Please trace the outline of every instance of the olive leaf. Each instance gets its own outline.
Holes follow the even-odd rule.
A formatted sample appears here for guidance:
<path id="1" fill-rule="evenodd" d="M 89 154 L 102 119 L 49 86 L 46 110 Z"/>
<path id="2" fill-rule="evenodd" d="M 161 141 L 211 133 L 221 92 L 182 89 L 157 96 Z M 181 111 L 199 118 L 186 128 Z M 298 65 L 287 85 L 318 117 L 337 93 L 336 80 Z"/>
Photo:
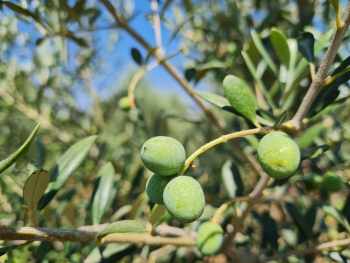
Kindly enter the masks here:
<path id="1" fill-rule="evenodd" d="M 317 157 L 327 151 L 331 148 L 329 145 L 321 145 L 323 146 L 318 146 L 310 149 L 304 150 L 300 152 L 301 156 L 301 160 L 309 159 L 313 159 Z"/>
<path id="2" fill-rule="evenodd" d="M 213 105 L 218 107 L 226 111 L 233 113 L 242 117 L 244 117 L 232 107 L 229 102 L 226 98 L 216 94 L 204 92 L 194 92 L 196 95 L 205 100 Z"/>
<path id="3" fill-rule="evenodd" d="M 28 178 L 24 186 L 23 191 L 23 197 L 25 201 L 29 208 L 33 211 L 35 210 L 49 183 L 50 181 L 50 177 L 49 172 L 43 169 L 39 169 L 34 171 L 33 171 L 29 177 Z"/>
<path id="4" fill-rule="evenodd" d="M 141 222 L 134 220 L 121 220 L 123 221 L 118 221 L 110 224 L 107 226 L 97 234 L 97 238 L 100 239 L 110 234 L 117 233 L 141 233 L 146 232 L 148 231 L 145 225 Z"/>
<path id="5" fill-rule="evenodd" d="M 227 194 L 232 198 L 243 196 L 244 192 L 244 185 L 242 180 L 241 175 L 237 167 L 229 160 L 227 161 L 226 161 L 222 167 L 221 174 L 222 181 L 226 190 Z"/>
<path id="6" fill-rule="evenodd" d="M 196 84 L 206 75 L 208 71 L 215 69 L 222 68 L 227 68 L 227 66 L 225 63 L 218 61 L 212 61 L 198 66 L 196 69 L 195 80 L 195 84 Z"/>
<path id="7" fill-rule="evenodd" d="M 282 31 L 280 29 L 276 28 L 272 28 L 271 30 L 270 37 L 271 42 L 273 46 L 275 52 L 280 62 L 288 68 L 289 67 L 290 59 L 291 56 L 289 46 L 286 37 Z"/>
<path id="8" fill-rule="evenodd" d="M 38 206 L 37 210 L 42 210 L 54 197 L 76 170 L 82 163 L 97 139 L 97 136 L 90 136 L 76 143 L 67 150 L 60 158 L 53 170 L 51 174 L 51 181 L 44 195 L 41 199 Z"/>
<path id="9" fill-rule="evenodd" d="M 249 120 L 258 127 L 260 127 L 256 119 L 256 113 L 254 100 L 249 88 L 245 82 L 239 78 L 233 75 L 229 75 L 224 78 L 223 85 L 225 95 L 228 100 L 233 108 L 238 112 Z"/>
<path id="10" fill-rule="evenodd" d="M 285 122 L 288 112 L 289 111 L 284 111 L 278 118 L 274 125 L 273 124 L 273 129 L 277 129 Z"/>
<path id="11" fill-rule="evenodd" d="M 334 218 L 338 223 L 344 227 L 344 229 L 350 233 L 350 226 L 348 221 L 342 213 L 337 210 L 337 209 L 330 205 L 326 204 L 322 204 L 321 207 L 322 210 L 327 214 Z"/>
<path id="12" fill-rule="evenodd" d="M 143 62 L 142 56 L 139 50 L 135 48 L 132 48 L 131 50 L 131 54 L 133 59 L 137 64 L 141 66 Z"/>
<path id="13" fill-rule="evenodd" d="M 162 205 L 156 204 L 153 208 L 150 215 L 150 219 L 149 219 L 151 224 L 153 225 L 157 223 L 157 222 L 163 218 L 166 213 L 166 210 L 164 205 Z"/>
<path id="14" fill-rule="evenodd" d="M 116 196 L 113 192 L 114 186 L 114 179 L 115 173 L 113 165 L 109 162 L 100 168 L 97 175 L 98 177 L 95 186 L 92 202 L 91 214 L 93 225 L 98 225 L 100 222 L 104 213 L 105 213 L 108 208 L 110 198 Z"/>
<path id="15" fill-rule="evenodd" d="M 323 123 L 316 123 L 316 124 L 308 128 L 300 137 L 296 138 L 296 142 L 300 149 L 302 150 L 304 149 L 313 143 L 315 138 L 319 136 L 325 128 L 325 127 Z"/>
<path id="16" fill-rule="evenodd" d="M 300 52 L 310 63 L 314 63 L 315 58 L 314 51 L 314 44 L 315 40 L 313 34 L 309 32 L 302 32 L 299 37 L 298 40 L 298 48 Z"/>
<path id="17" fill-rule="evenodd" d="M 288 212 L 291 216 L 293 218 L 294 222 L 298 228 L 301 234 L 306 235 L 304 236 L 308 239 L 311 239 L 312 235 L 311 229 L 305 225 L 305 218 L 301 215 L 297 208 L 291 203 L 286 203 L 286 208 Z"/>
<path id="18" fill-rule="evenodd" d="M 33 140 L 41 124 L 39 123 L 34 129 L 22 146 L 14 153 L 4 160 L 0 162 L 0 174 L 3 172 L 19 159 L 21 157 L 25 155 L 29 150 L 31 143 Z"/>

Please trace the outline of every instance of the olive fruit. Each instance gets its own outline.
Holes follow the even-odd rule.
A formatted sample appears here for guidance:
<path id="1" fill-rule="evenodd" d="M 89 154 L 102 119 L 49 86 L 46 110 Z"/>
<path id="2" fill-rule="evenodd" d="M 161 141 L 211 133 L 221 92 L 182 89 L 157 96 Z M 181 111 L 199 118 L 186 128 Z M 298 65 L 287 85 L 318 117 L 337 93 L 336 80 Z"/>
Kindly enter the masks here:
<path id="1" fill-rule="evenodd" d="M 320 189 L 324 190 L 328 192 L 335 192 L 340 191 L 343 187 L 343 183 L 340 177 L 337 175 L 333 173 L 329 172 L 330 173 L 326 173 L 323 177 L 323 181 L 320 185 Z"/>
<path id="2" fill-rule="evenodd" d="M 125 110 L 129 110 L 131 105 L 130 102 L 129 98 L 127 97 L 123 97 L 119 100 L 118 104 L 120 109 Z"/>
<path id="3" fill-rule="evenodd" d="M 290 136 L 283 132 L 276 131 L 268 134 L 263 137 L 259 143 L 257 151 L 258 159 L 261 166 L 264 171 L 270 176 L 276 179 L 283 179 L 288 177 L 292 175 L 297 169 L 299 165 L 300 161 L 300 151 L 298 146 L 293 140 Z"/>
<path id="4" fill-rule="evenodd" d="M 219 224 L 211 222 L 208 221 L 200 225 L 197 232 L 196 241 L 197 246 L 199 250 L 203 255 L 208 256 L 216 254 L 220 249 L 222 245 L 223 241 L 223 230 Z"/>
<path id="5" fill-rule="evenodd" d="M 191 177 L 185 176 L 178 176 L 169 182 L 166 186 L 163 193 L 163 198 L 165 206 L 168 212 L 171 216 L 177 220 L 182 223 L 190 223 L 194 221 L 199 218 L 202 214 L 204 209 L 205 204 L 205 200 L 203 191 L 200 185 L 196 180 Z"/>
<path id="6" fill-rule="evenodd" d="M 181 169 L 184 164 L 186 157 L 185 150 L 181 143 L 174 139 L 169 137 L 162 136 L 158 136 L 150 139 L 146 141 L 142 147 L 141 152 L 141 157 L 144 164 L 149 170 L 158 175 L 165 176 L 170 176 L 178 173 Z"/>
<path id="7" fill-rule="evenodd" d="M 164 205 L 163 198 L 163 193 L 164 189 L 166 186 L 173 178 L 173 177 L 166 176 L 168 177 L 157 175 L 158 174 L 153 174 L 148 180 L 146 184 L 146 190 L 147 194 L 151 201 L 157 204 L 159 204 Z"/>

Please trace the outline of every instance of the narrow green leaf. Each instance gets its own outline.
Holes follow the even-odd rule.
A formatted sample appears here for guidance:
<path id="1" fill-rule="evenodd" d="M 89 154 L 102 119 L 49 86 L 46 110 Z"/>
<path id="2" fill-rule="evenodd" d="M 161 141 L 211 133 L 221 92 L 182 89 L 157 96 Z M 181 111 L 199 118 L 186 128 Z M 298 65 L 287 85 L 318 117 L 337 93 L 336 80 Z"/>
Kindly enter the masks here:
<path id="1" fill-rule="evenodd" d="M 288 69 L 290 62 L 290 58 L 291 56 L 288 43 L 286 38 L 284 34 L 280 29 L 276 28 L 272 28 L 270 35 L 270 39 L 275 51 L 277 56 L 282 64 L 284 64 Z"/>
<path id="2" fill-rule="evenodd" d="M 249 120 L 258 127 L 261 126 L 257 123 L 256 116 L 255 105 L 253 97 L 247 85 L 244 81 L 237 77 L 233 75 L 229 75 L 224 78 L 223 85 L 225 95 L 228 100 L 233 108 L 238 112 Z"/>
<path id="3" fill-rule="evenodd" d="M 143 62 L 142 56 L 139 50 L 135 48 L 132 48 L 131 50 L 131 54 L 133 59 L 137 64 L 141 66 Z"/>
<path id="4" fill-rule="evenodd" d="M 0 174 L 3 172 L 19 159 L 21 157 L 25 155 L 29 150 L 31 143 L 33 140 L 40 126 L 40 122 L 34 129 L 23 145 L 14 153 L 10 156 L 4 160 L 0 162 Z"/>
<path id="5" fill-rule="evenodd" d="M 188 79 L 186 80 L 190 82 L 196 74 L 196 69 L 194 68 L 189 68 L 185 70 L 185 78 Z"/>
<path id="6" fill-rule="evenodd" d="M 332 76 L 333 76 L 341 72 L 350 66 L 350 56 L 343 61 L 341 63 L 333 72 L 331 75 Z"/>
<path id="7" fill-rule="evenodd" d="M 166 48 L 174 38 L 176 35 L 187 22 L 192 19 L 193 15 L 191 15 L 189 16 L 175 27 L 167 41 L 165 45 Z"/>
<path id="8" fill-rule="evenodd" d="M 309 159 L 313 159 L 317 157 L 327 151 L 331 148 L 329 145 L 321 145 L 323 146 L 318 146 L 313 148 L 301 151 L 301 160 Z"/>
<path id="9" fill-rule="evenodd" d="M 157 47 L 152 47 L 154 48 L 150 49 L 146 57 L 145 62 L 146 64 L 150 58 L 154 55 L 157 49 Z"/>
<path id="10" fill-rule="evenodd" d="M 308 128 L 300 137 L 296 138 L 296 142 L 300 149 L 301 150 L 305 149 L 307 147 L 312 144 L 315 138 L 318 137 L 325 128 L 326 127 L 322 124 L 324 123 L 316 123 L 316 124 Z"/>
<path id="11" fill-rule="evenodd" d="M 350 72 L 347 72 L 338 78 L 333 82 L 329 85 L 323 88 L 321 92 L 319 93 L 311 107 L 307 115 L 309 118 L 315 115 L 319 112 L 326 108 L 329 105 L 336 100 L 340 93 L 339 87 L 343 84 L 350 80 Z"/>
<path id="12" fill-rule="evenodd" d="M 285 121 L 287 117 L 288 111 L 284 111 L 278 118 L 274 125 L 273 126 L 274 129 L 278 129 Z"/>
<path id="13" fill-rule="evenodd" d="M 2 4 L 6 5 L 7 7 L 13 11 L 23 15 L 32 17 L 32 13 L 29 10 L 25 9 L 22 7 L 11 2 L 6 1 L 2 1 Z"/>
<path id="14" fill-rule="evenodd" d="M 68 4 L 62 1 L 61 5 L 62 7 L 67 13 L 70 17 L 79 23 L 80 26 L 81 24 L 79 14 L 72 8 L 67 5 Z"/>
<path id="15" fill-rule="evenodd" d="M 212 61 L 201 65 L 196 68 L 195 83 L 196 84 L 205 76 L 207 72 L 214 69 L 223 68 L 227 68 L 227 66 L 225 63 L 218 61 Z"/>
<path id="16" fill-rule="evenodd" d="M 350 96 L 343 98 L 335 101 L 328 106 L 324 108 L 324 109 L 320 111 L 308 120 L 310 121 L 308 122 L 312 122 L 317 119 L 323 116 L 328 114 L 328 113 L 333 111 L 341 107 L 346 105 L 346 101 L 350 98 Z"/>
<path id="17" fill-rule="evenodd" d="M 221 174 L 221 178 L 224 186 L 228 195 L 232 198 L 243 196 L 244 192 L 244 185 L 239 171 L 235 165 L 230 161 L 226 161 L 222 167 Z"/>
<path id="18" fill-rule="evenodd" d="M 249 70 L 255 82 L 260 89 L 267 101 L 271 108 L 276 108 L 276 106 L 269 92 L 262 81 L 261 78 L 259 78 L 257 74 L 256 69 L 250 57 L 247 52 L 243 51 L 242 50 L 242 55 Z"/>
<path id="19" fill-rule="evenodd" d="M 92 204 L 91 210 L 92 222 L 94 225 L 98 225 L 100 223 L 103 216 L 107 209 L 109 208 L 108 205 L 110 198 L 112 195 L 114 187 L 114 177 L 115 173 L 113 165 L 109 162 L 100 168 L 97 175 L 98 177 L 95 186 Z M 113 193 L 113 198 L 115 195 Z"/>
<path id="20" fill-rule="evenodd" d="M 146 232 L 148 231 L 145 225 L 142 223 L 138 221 L 134 220 L 121 220 L 123 221 L 118 221 L 110 224 L 98 233 L 97 238 L 100 239 L 110 234 L 117 233 L 139 233 Z"/>
<path id="21" fill-rule="evenodd" d="M 41 169 L 34 171 L 28 178 L 24 186 L 23 191 L 23 197 L 25 201 L 29 208 L 33 211 L 35 210 L 49 183 L 50 181 L 50 177 L 49 173 L 45 170 L 44 169 Z"/>
<path id="22" fill-rule="evenodd" d="M 305 220 L 298 210 L 294 205 L 290 203 L 286 203 L 286 208 L 289 213 L 293 219 L 301 234 L 304 234 L 306 238 L 311 239 L 312 235 L 311 229 L 306 226 L 305 221 Z"/>
<path id="23" fill-rule="evenodd" d="M 166 210 L 164 205 L 160 205 L 156 204 L 153 208 L 151 212 L 150 219 L 150 223 L 153 225 L 151 226 L 155 225 L 158 221 L 162 219 L 166 213 Z"/>
<path id="24" fill-rule="evenodd" d="M 278 75 L 278 71 L 276 66 L 273 61 L 271 57 L 264 46 L 258 34 L 253 30 L 251 30 L 251 35 L 256 47 L 259 51 L 265 61 L 270 68 L 275 74 L 277 77 Z"/>
<path id="25" fill-rule="evenodd" d="M 42 210 L 54 197 L 76 170 L 82 163 L 97 139 L 97 136 L 90 136 L 76 143 L 67 150 L 64 155 L 62 155 L 53 170 L 51 174 L 51 181 L 44 195 L 41 199 L 38 206 L 38 210 Z"/>
<path id="26" fill-rule="evenodd" d="M 163 7 L 160 13 L 160 16 L 163 17 L 167 9 L 174 0 L 167 0 L 163 6 Z"/>
<path id="27" fill-rule="evenodd" d="M 224 110 L 235 114 L 242 117 L 244 116 L 242 115 L 235 110 L 230 104 L 228 100 L 226 98 L 216 94 L 203 92 L 194 92 L 196 95 L 210 103 L 215 106 L 220 108 Z"/>
<path id="28" fill-rule="evenodd" d="M 314 63 L 315 61 L 314 43 L 315 41 L 313 34 L 309 32 L 302 32 L 299 37 L 298 40 L 298 48 L 301 53 L 310 63 Z"/>
<path id="29" fill-rule="evenodd" d="M 350 226 L 348 221 L 344 216 L 344 215 L 340 213 L 337 209 L 330 205 L 326 204 L 322 204 L 321 209 L 327 214 L 334 218 L 338 223 L 344 227 L 346 231 L 350 233 Z"/>

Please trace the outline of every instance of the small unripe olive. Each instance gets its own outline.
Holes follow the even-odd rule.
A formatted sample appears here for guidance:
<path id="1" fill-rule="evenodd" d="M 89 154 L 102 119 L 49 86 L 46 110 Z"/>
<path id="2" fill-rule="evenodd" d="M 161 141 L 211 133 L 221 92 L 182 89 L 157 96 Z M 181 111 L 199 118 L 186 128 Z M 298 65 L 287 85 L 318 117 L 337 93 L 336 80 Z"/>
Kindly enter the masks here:
<path id="1" fill-rule="evenodd" d="M 129 98 L 127 97 L 123 97 L 119 100 L 118 104 L 120 109 L 125 110 L 129 110 L 131 105 L 130 102 Z"/>
<path id="2" fill-rule="evenodd" d="M 162 176 L 155 174 L 153 174 L 148 180 L 146 184 L 146 190 L 147 194 L 151 201 L 157 204 L 165 205 L 164 204 L 163 197 L 163 193 L 166 186 L 173 178 L 174 177 L 166 176 Z"/>
<path id="3" fill-rule="evenodd" d="M 162 136 L 158 136 L 150 139 L 144 143 L 141 149 L 141 157 L 144 164 L 149 170 L 156 174 L 163 176 L 170 176 L 178 173 L 181 169 L 184 164 L 186 157 L 185 150 L 181 143 L 174 139 L 169 137 Z"/>
<path id="4" fill-rule="evenodd" d="M 185 176 L 178 176 L 169 182 L 166 186 L 163 193 L 163 198 L 165 206 L 168 212 L 171 216 L 177 220 L 182 223 L 189 223 L 193 222 L 201 216 L 203 212 L 205 204 L 205 200 L 203 191 L 200 185 L 196 180 L 191 177 Z"/>
<path id="5" fill-rule="evenodd" d="M 292 175 L 297 169 L 299 165 L 300 161 L 300 151 L 298 146 L 290 136 L 283 132 L 276 131 L 268 134 L 263 137 L 259 143 L 257 151 L 258 159 L 261 166 L 265 173 L 272 177 L 276 179 L 283 179 L 288 177 Z"/>
<path id="6" fill-rule="evenodd" d="M 223 230 L 219 224 L 211 222 L 206 222 L 202 224 L 201 224 L 199 228 L 198 229 L 196 239 L 196 243 L 199 250 L 203 255 L 208 256 L 214 255 L 219 252 L 220 249 L 222 245 L 223 239 Z"/>
<path id="7" fill-rule="evenodd" d="M 336 192 L 340 191 L 343 187 L 343 183 L 340 177 L 337 175 L 333 173 L 329 172 L 330 173 L 326 173 L 323 177 L 323 181 L 320 185 L 320 189 L 322 189 L 328 192 Z"/>

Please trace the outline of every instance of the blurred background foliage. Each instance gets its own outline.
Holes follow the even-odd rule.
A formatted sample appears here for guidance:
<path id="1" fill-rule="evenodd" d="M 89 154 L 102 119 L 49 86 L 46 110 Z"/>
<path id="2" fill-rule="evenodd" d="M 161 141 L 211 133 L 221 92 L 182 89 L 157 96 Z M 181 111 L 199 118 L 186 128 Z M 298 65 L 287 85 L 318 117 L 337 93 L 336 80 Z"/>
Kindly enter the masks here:
<path id="1" fill-rule="evenodd" d="M 3 174 L 0 181 L 0 226 L 25 226 L 27 218 L 23 208 L 23 186 L 28 174 L 27 164 L 33 159 L 50 172 L 58 157 L 75 142 L 89 135 L 99 136 L 88 157 L 40 216 L 40 226 L 56 228 L 77 228 L 92 224 L 90 212 L 91 198 L 98 169 L 109 160 L 115 169 L 114 186 L 116 193 L 101 223 L 106 223 L 127 218 L 141 218 L 147 221 L 152 205 L 143 194 L 147 178 L 151 175 L 142 165 L 139 152 L 142 145 L 149 138 L 160 135 L 170 136 L 182 142 L 188 155 L 207 142 L 221 135 L 217 128 L 210 124 L 198 107 L 180 89 L 169 74 L 164 82 L 165 90 L 153 88 L 152 78 L 147 75 L 138 83 L 135 93 L 137 109 L 123 110 L 118 107 L 118 100 L 127 95 L 128 86 L 139 66 L 131 60 L 131 50 L 136 44 L 130 41 L 128 59 L 111 61 L 119 51 L 119 42 L 128 37 L 117 29 L 107 10 L 97 1 L 30 0 L 24 1 L 1 1 L 0 37 L 0 158 L 4 159 L 21 145 L 41 117 L 45 120 L 28 154 Z M 251 37 L 251 30 L 255 29 L 277 68 L 281 63 L 270 41 L 270 28 L 277 27 L 289 38 L 297 38 L 300 31 L 312 32 L 316 39 L 325 38 L 325 44 L 320 47 L 316 61 L 322 59 L 334 26 L 334 13 L 328 1 L 294 0 L 201 0 L 160 0 L 159 4 L 165 45 L 172 40 L 172 50 L 182 52 L 170 59 L 197 90 L 223 94 L 221 83 L 226 74 L 234 74 L 246 80 L 255 90 L 258 101 L 260 92 L 241 54 L 242 49 L 248 53 L 262 80 L 277 104 L 281 96 L 274 72 L 266 67 Z M 346 236 L 345 232 L 338 232 L 336 221 L 315 208 L 315 204 L 328 201 L 350 220 L 349 191 L 347 187 L 332 195 L 316 186 L 310 174 L 321 176 L 328 171 L 336 172 L 346 183 L 350 175 L 350 141 L 349 104 L 346 98 L 349 94 L 349 84 L 341 85 L 339 99 L 345 98 L 338 107 L 317 119 L 306 132 L 296 138 L 304 148 L 327 144 L 331 146 L 330 150 L 320 157 L 305 161 L 295 176 L 287 180 L 276 181 L 270 188 L 262 205 L 256 206 L 253 215 L 246 220 L 245 232 L 236 236 L 237 249 L 243 252 L 268 255 L 293 249 L 312 240 L 326 241 Z M 227 198 L 248 194 L 254 187 L 258 179 L 248 163 L 244 163 L 231 144 L 219 145 L 195 161 L 196 168 L 188 172 L 201 183 L 205 193 L 207 207 L 202 219 L 207 220 Z M 11 262 L 144 262 L 156 248 L 121 244 L 108 245 L 103 251 L 93 244 L 35 242 L 32 246 L 19 250 L 14 250 L 0 260 Z M 113 1 L 114 5 L 130 23 L 141 18 L 152 23 L 152 13 L 147 0 Z M 284 108 L 293 116 L 310 83 L 311 78 L 306 67 Z M 179 248 L 158 257 L 156 262 L 201 262 L 201 257 L 196 248 Z M 233 114 L 210 106 L 215 115 L 225 119 L 230 132 L 248 129 L 251 124 Z M 291 257 L 287 262 L 343 262 L 349 253 L 345 251 L 299 259 Z M 237 140 L 246 152 L 254 154 L 260 137 L 251 136 Z M 230 231 L 236 215 L 241 213 L 243 204 L 234 207 L 225 215 L 224 228 Z M 335 67 L 349 55 L 349 43 L 347 35 L 336 59 Z M 260 114 L 272 123 L 282 111 L 270 112 L 267 106 Z M 191 231 L 198 227 L 199 221 L 186 226 L 171 220 L 167 224 Z M 313 233 L 304 233 L 297 220 L 306 221 Z M 225 255 L 219 255 L 209 262 L 226 262 Z M 138 47 L 143 58 L 147 57 L 147 52 Z"/>

